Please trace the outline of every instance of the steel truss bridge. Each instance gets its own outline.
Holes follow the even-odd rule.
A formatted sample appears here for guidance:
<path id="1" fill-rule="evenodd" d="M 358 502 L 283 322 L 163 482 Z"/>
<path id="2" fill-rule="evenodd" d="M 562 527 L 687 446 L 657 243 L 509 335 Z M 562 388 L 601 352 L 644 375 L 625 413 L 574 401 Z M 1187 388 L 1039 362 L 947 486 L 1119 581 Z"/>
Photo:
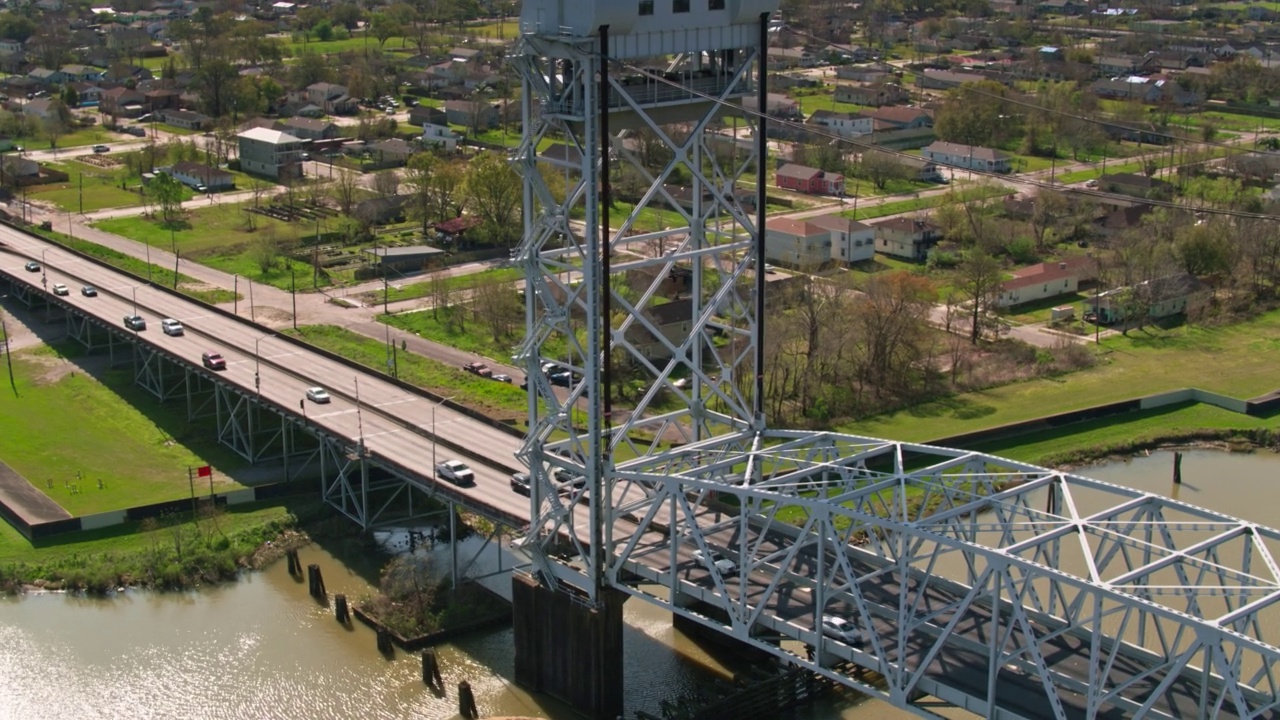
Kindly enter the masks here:
<path id="1" fill-rule="evenodd" d="M 747 16 L 730 7 L 728 21 L 687 14 L 676 27 L 632 17 L 628 32 L 612 34 L 606 21 L 557 15 L 553 2 L 525 0 L 521 40 L 510 60 L 522 77 L 524 138 L 513 159 L 524 178 L 524 235 L 519 251 L 530 293 L 527 340 L 520 352 L 530 379 L 530 434 L 519 454 L 534 473 L 530 533 L 519 543 L 531 554 L 533 580 L 588 607 L 605 608 L 613 591 L 634 596 L 925 717 L 940 700 L 990 718 L 1273 717 L 1277 707 L 1275 632 L 1280 621 L 1276 531 L 1179 502 L 1081 477 L 977 453 L 830 433 L 771 429 L 763 416 L 766 281 L 767 125 L 767 82 L 768 11 Z M 611 222 L 615 184 L 624 176 L 645 186 L 627 193 L 628 209 Z M 567 496 L 555 483 L 562 469 L 587 476 L 586 488 Z M 557 394 L 546 376 L 570 370 L 573 392 Z M 549 139 L 565 146 L 555 153 L 538 151 Z M 622 408 L 623 387 L 639 390 Z"/>

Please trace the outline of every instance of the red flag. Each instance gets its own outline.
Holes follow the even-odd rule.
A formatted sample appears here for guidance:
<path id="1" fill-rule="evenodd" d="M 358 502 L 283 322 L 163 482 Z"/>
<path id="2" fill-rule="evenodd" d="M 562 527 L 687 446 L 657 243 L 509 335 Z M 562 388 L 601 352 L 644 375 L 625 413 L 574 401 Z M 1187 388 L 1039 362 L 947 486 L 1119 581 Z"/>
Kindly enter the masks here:
<path id="1" fill-rule="evenodd" d="M 197 471 L 197 475 L 200 477 L 208 477 L 212 475 L 212 470 L 211 466 L 205 465 L 207 466 L 201 466 Z"/>

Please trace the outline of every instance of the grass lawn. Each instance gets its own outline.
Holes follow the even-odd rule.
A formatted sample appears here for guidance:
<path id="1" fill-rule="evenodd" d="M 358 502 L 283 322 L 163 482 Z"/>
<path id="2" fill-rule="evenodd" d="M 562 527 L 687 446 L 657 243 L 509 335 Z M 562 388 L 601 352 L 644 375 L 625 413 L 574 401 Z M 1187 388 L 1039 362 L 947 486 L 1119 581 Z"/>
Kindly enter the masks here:
<path id="1" fill-rule="evenodd" d="M 145 566 L 147 558 L 156 553 L 156 546 L 172 548 L 174 530 L 168 526 L 146 531 L 137 523 L 129 523 L 93 530 L 60 535 L 31 543 L 8 523 L 0 523 L 0 567 L 15 570 L 21 565 L 20 576 L 29 579 L 81 576 L 95 568 L 110 566 L 133 570 Z M 276 535 L 282 528 L 291 523 L 291 508 L 300 501 L 290 500 L 250 504 L 229 508 L 217 517 L 214 533 L 243 542 L 242 548 L 250 553 L 254 546 Z M 198 522 L 201 536 L 212 528 L 210 520 L 205 519 Z M 195 531 L 197 523 L 186 521 L 182 525 Z"/>
<path id="2" fill-rule="evenodd" d="M 116 136 L 99 126 L 95 125 L 87 128 L 80 128 L 72 132 L 60 136 L 57 141 L 57 148 L 61 149 L 106 143 L 115 140 Z M 38 139 L 33 139 L 24 145 L 29 150 L 44 150 L 50 148 L 47 138 L 42 136 Z"/>
<path id="3" fill-rule="evenodd" d="M 1048 322 L 1051 318 L 1051 312 L 1053 308 L 1066 305 L 1077 305 L 1086 301 L 1092 297 L 1092 293 L 1076 293 L 1060 295 L 1014 306 L 1005 312 L 1005 317 L 1016 322 L 1025 324 L 1029 323 Z"/>
<path id="4" fill-rule="evenodd" d="M 176 285 L 173 269 L 152 264 L 149 269 L 145 261 L 89 241 L 74 238 L 62 233 L 45 231 L 33 228 L 32 232 L 77 251 L 97 258 L 110 265 L 140 278 L 151 278 L 155 284 L 170 287 Z M 218 304 L 234 300 L 238 296 L 234 292 L 219 288 L 209 288 L 198 280 L 184 274 L 178 274 L 176 278 L 177 290 L 183 294 L 198 300 L 212 304 Z"/>
<path id="5" fill-rule="evenodd" d="M 872 219 L 935 207 L 949 201 L 950 193 L 940 193 L 930 197 L 915 197 L 903 200 L 888 202 L 868 207 L 859 207 L 856 211 L 852 209 L 841 212 L 840 215 L 858 220 Z M 1007 192 L 1001 187 L 980 186 L 963 189 L 955 193 L 963 201 L 973 200 L 997 196 Z"/>
<path id="6" fill-rule="evenodd" d="M 187 423 L 184 403 L 161 404 L 132 381 L 132 368 L 102 370 L 100 380 L 69 365 L 60 353 L 79 349 L 69 343 L 15 354 L 13 366 L 19 397 L 6 392 L 0 398 L 0 458 L 74 516 L 130 507 L 190 496 L 187 468 L 211 464 L 215 466 L 215 490 L 224 491 L 243 487 L 225 475 L 246 465 L 230 450 L 217 443 L 212 421 Z M 80 492 L 73 494 L 67 483 L 78 483 Z M 103 480 L 106 489 L 98 490 L 97 479 Z M 105 363 L 94 362 L 94 367 L 105 367 Z M 78 482 L 76 472 L 85 474 Z"/>
<path id="7" fill-rule="evenodd" d="M 377 38 L 360 34 L 356 34 L 350 37 L 325 41 L 312 40 L 286 43 L 285 47 L 292 56 L 298 56 L 305 52 L 310 52 L 325 55 L 354 51 L 361 52 L 367 49 L 370 54 L 378 54 L 382 52 L 394 52 L 401 49 L 411 50 L 412 46 L 406 38 L 393 36 L 388 39 L 380 52 Z"/>
<path id="8" fill-rule="evenodd" d="M 447 283 L 451 293 L 463 291 L 488 282 L 513 283 L 524 278 L 522 270 L 514 267 L 494 268 L 475 273 L 448 277 Z M 402 284 L 397 287 L 393 285 L 389 286 L 385 297 L 381 290 L 365 293 L 361 298 L 363 302 L 373 304 L 419 298 L 428 296 L 431 292 L 432 281 L 425 280 L 408 284 Z"/>
<path id="9" fill-rule="evenodd" d="M 868 107 L 849 103 L 835 102 L 833 90 L 819 94 L 798 94 L 791 96 L 799 105 L 805 117 L 809 117 L 817 110 L 824 110 L 843 113 L 856 113 L 873 109 Z"/>
<path id="10" fill-rule="evenodd" d="M 1191 386 L 1240 398 L 1251 398 L 1277 388 L 1275 368 L 1280 361 L 1280 311 L 1272 311 L 1254 320 L 1226 327 L 1209 328 L 1180 326 L 1167 330 L 1155 328 L 1130 331 L 1130 338 L 1117 335 L 1102 340 L 1099 366 L 1065 376 L 1039 379 L 956 396 L 893 413 L 841 425 L 840 430 L 860 434 L 909 440 L 928 440 L 1041 416 Z"/>
<path id="11" fill-rule="evenodd" d="M 468 33 L 473 33 L 478 37 L 505 39 L 511 40 L 519 35 L 519 21 L 511 18 L 500 22 L 492 22 L 479 25 L 468 25 L 466 29 Z"/>
<path id="12" fill-rule="evenodd" d="M 1036 432 L 979 444 L 966 448 L 1032 463 L 1051 465 L 1059 464 L 1066 456 L 1085 450 L 1096 451 L 1100 455 L 1122 443 L 1130 446 L 1153 442 L 1161 438 L 1188 434 L 1200 430 L 1226 430 L 1274 427 L 1276 418 L 1259 418 L 1247 416 L 1202 403 L 1181 403 L 1160 408 L 1074 424 L 1066 427 Z"/>
<path id="13" fill-rule="evenodd" d="M 527 395 L 517 384 L 502 383 L 482 378 L 445 364 L 411 353 L 399 353 L 397 357 L 398 376 L 402 380 L 497 418 L 523 421 L 527 408 Z M 339 354 L 376 371 L 387 372 L 387 347 L 385 343 L 335 326 L 317 325 L 282 331 L 316 346 Z"/>
<path id="14" fill-rule="evenodd" d="M 293 241 L 298 233 L 310 234 L 312 227 L 295 225 L 263 216 L 255 216 L 257 230 L 251 234 L 245 228 L 245 210 L 250 203 L 213 205 L 189 211 L 186 223 L 172 230 L 161 222 L 141 217 L 108 218 L 93 224 L 97 228 L 164 249 L 170 249 L 175 242 L 182 257 L 282 289 L 290 288 L 292 269 L 298 278 L 309 278 L 313 275 L 311 263 L 291 260 L 288 264 L 280 263 L 270 273 L 264 273 L 252 256 L 254 241 L 274 234 L 278 241 L 285 243 Z"/>

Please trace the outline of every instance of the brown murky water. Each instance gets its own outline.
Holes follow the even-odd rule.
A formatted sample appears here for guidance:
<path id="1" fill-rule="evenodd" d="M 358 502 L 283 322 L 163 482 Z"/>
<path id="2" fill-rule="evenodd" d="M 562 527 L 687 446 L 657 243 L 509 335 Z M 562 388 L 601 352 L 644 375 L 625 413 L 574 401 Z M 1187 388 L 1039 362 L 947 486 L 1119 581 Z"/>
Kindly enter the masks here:
<path id="1" fill-rule="evenodd" d="M 359 624 L 348 630 L 334 622 L 331 611 L 308 597 L 305 584 L 288 576 L 282 563 L 230 585 L 181 595 L 128 592 L 103 600 L 55 594 L 36 595 L 0 600 L 0 718 L 65 717 L 92 718 L 451 718 L 456 717 L 456 683 L 464 678 L 473 686 L 482 715 L 524 715 L 556 719 L 577 717 L 559 703 L 524 693 L 513 684 L 510 628 L 475 634 L 438 649 L 450 694 L 439 699 L 421 684 L 418 656 L 401 653 L 389 660 L 376 652 L 373 633 Z M 723 656 L 710 653 L 672 629 L 669 614 L 633 599 L 626 604 L 627 711 L 657 711 L 660 699 L 677 696 L 730 671 Z M 1271 454 L 1241 455 L 1194 451 L 1186 455 L 1180 499 L 1271 525 L 1280 510 L 1280 462 Z M 1169 492 L 1171 457 L 1164 453 L 1086 470 L 1093 477 L 1154 492 Z M 303 552 L 303 562 L 321 564 L 329 592 L 358 598 L 370 590 L 366 579 L 320 548 Z M 880 703 L 870 702 L 851 707 L 824 706 L 806 711 L 804 720 L 915 717 Z"/>

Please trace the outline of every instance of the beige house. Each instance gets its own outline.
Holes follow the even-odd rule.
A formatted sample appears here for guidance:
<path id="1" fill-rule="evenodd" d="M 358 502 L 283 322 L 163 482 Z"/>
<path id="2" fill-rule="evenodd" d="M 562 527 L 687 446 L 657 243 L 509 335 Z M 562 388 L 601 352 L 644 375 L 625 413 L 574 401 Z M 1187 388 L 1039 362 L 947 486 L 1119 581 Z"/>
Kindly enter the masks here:
<path id="1" fill-rule="evenodd" d="M 910 260 L 925 260 L 928 250 L 941 236 L 941 228 L 929 221 L 906 217 L 895 217 L 874 224 L 876 246 L 876 251 L 889 255 Z"/>
<path id="2" fill-rule="evenodd" d="M 875 231 L 873 227 L 836 213 L 810 218 L 809 223 L 829 232 L 830 244 L 829 260 L 842 263 L 855 263 L 873 259 L 874 251 Z"/>
<path id="3" fill-rule="evenodd" d="M 246 172 L 277 179 L 295 178 L 303 176 L 300 154 L 308 142 L 282 131 L 259 127 L 246 130 L 237 135 L 241 169 Z"/>
<path id="4" fill-rule="evenodd" d="M 812 222 L 785 218 L 777 218 L 766 223 L 765 252 L 766 259 L 799 268 L 815 268 L 829 261 L 832 254 L 830 230 Z"/>
<path id="5" fill-rule="evenodd" d="M 1043 263 L 1016 270 L 1013 278 L 1002 283 L 996 301 L 998 307 L 1008 307 L 1077 292 L 1081 283 L 1096 278 L 1096 263 L 1092 257 L 1078 256 L 1057 262 Z"/>

